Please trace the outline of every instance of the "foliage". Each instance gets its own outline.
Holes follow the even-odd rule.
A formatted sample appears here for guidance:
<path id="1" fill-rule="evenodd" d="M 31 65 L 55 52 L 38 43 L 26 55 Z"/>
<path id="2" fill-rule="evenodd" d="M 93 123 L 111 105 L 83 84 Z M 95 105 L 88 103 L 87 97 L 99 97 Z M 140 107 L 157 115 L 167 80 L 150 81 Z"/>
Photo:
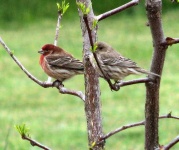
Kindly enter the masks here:
<path id="1" fill-rule="evenodd" d="M 90 6 L 87 7 L 84 3 L 80 2 L 77 2 L 77 5 L 79 9 L 80 9 L 83 14 L 83 15 L 87 15 L 90 11 Z"/>
<path id="2" fill-rule="evenodd" d="M 65 3 L 65 1 L 66 0 L 62 1 L 61 6 L 60 3 L 57 3 L 57 7 L 59 12 L 61 12 L 61 15 L 65 15 L 64 14 L 67 10 L 69 7 L 69 3 Z"/>
<path id="3" fill-rule="evenodd" d="M 30 129 L 26 127 L 26 124 L 21 124 L 23 125 L 15 125 L 15 127 L 21 136 L 24 137 L 25 136 L 30 137 L 29 133 Z"/>

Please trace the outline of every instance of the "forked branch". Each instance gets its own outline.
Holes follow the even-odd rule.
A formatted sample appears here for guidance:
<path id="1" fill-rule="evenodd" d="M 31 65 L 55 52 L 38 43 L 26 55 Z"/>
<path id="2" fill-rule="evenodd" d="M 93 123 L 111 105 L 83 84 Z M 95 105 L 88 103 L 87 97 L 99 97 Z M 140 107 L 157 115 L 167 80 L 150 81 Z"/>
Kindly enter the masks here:
<path id="1" fill-rule="evenodd" d="M 28 71 L 21 63 L 14 55 L 13 53 L 8 47 L 2 39 L 0 36 L 0 42 L 4 48 L 15 62 L 28 77 L 36 83 L 41 86 L 45 88 L 51 87 L 55 87 L 60 90 L 58 91 L 62 94 L 67 94 L 74 95 L 81 98 L 84 102 L 85 98 L 84 94 L 80 91 L 77 91 L 69 90 L 65 88 L 61 85 L 57 84 L 53 84 L 53 82 L 48 83 L 44 82 L 43 82 L 39 80 Z"/>

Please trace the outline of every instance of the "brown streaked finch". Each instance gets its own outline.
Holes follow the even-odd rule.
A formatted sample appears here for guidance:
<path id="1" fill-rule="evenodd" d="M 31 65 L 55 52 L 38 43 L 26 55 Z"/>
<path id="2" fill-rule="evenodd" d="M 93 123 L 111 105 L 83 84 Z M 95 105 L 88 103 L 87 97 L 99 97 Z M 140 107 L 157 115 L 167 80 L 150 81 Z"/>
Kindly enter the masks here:
<path id="1" fill-rule="evenodd" d="M 131 74 L 143 74 L 152 75 L 160 77 L 160 76 L 156 74 L 145 70 L 137 66 L 137 64 L 131 60 L 122 56 L 122 55 L 112 48 L 111 46 L 104 42 L 97 42 L 97 47 L 94 53 L 96 53 L 101 68 L 105 74 L 109 79 L 113 79 L 115 82 L 119 82 L 121 81 L 127 76 Z M 99 74 L 99 76 L 104 78 L 102 73 L 100 69 L 96 63 L 94 63 L 94 58 L 90 57 L 91 62 L 92 60 L 93 68 L 94 66 Z"/>
<path id="2" fill-rule="evenodd" d="M 47 75 L 61 82 L 61 83 L 65 80 L 70 78 L 78 74 L 83 74 L 84 72 L 84 68 L 83 63 L 79 60 L 75 58 L 70 54 L 65 51 L 61 48 L 53 45 L 54 44 L 47 44 L 42 47 L 42 49 L 37 52 L 41 54 L 39 62 L 42 68 Z"/>

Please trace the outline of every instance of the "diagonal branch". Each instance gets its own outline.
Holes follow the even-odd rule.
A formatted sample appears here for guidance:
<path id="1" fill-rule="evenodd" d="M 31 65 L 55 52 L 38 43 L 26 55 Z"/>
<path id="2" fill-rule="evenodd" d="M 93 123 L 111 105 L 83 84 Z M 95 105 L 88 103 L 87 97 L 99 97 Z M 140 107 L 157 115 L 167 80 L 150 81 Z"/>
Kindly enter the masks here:
<path id="1" fill-rule="evenodd" d="M 135 127 L 138 126 L 145 125 L 145 121 L 146 120 L 135 123 L 127 125 L 125 125 L 110 132 L 103 136 L 99 141 L 104 140 L 105 140 L 110 137 L 117 133 L 118 133 L 129 128 Z M 161 119 L 168 118 L 175 119 L 179 120 L 179 117 L 172 116 L 170 112 L 169 114 L 161 116 L 158 118 Z"/>
<path id="2" fill-rule="evenodd" d="M 162 146 L 162 150 L 168 150 L 173 147 L 173 146 L 179 142 L 179 136 L 178 136 L 174 139 L 168 144 L 164 146 Z"/>
<path id="3" fill-rule="evenodd" d="M 105 80 L 107 81 L 112 91 L 113 90 L 117 91 L 120 89 L 118 88 L 114 85 L 112 84 L 110 80 L 104 72 L 100 65 L 98 58 L 96 54 L 96 53 L 93 52 L 93 55 L 98 66 L 98 67 L 103 75 Z M 89 38 L 92 49 L 94 49 L 94 44 L 92 39 L 91 30 L 89 26 L 87 17 L 85 14 L 83 17 L 85 24 L 87 28 Z"/>
<path id="4" fill-rule="evenodd" d="M 124 10 L 133 6 L 138 5 L 139 1 L 140 0 L 133 0 L 121 6 L 109 11 L 104 13 L 97 16 L 96 17 L 97 20 L 100 21 L 115 14 L 120 12 Z"/>
<path id="5" fill-rule="evenodd" d="M 23 134 L 22 139 L 29 141 L 32 146 L 36 146 L 42 149 L 46 150 L 50 150 L 51 149 L 47 147 L 32 139 L 24 135 Z"/>
<path id="6" fill-rule="evenodd" d="M 55 84 L 51 83 L 53 82 L 47 83 L 48 82 L 43 82 L 39 80 L 34 76 L 31 74 L 30 73 L 20 62 L 14 55 L 2 39 L 0 36 L 0 42 L 5 49 L 15 62 L 28 77 L 33 81 L 39 85 L 45 88 L 52 87 L 57 87 L 55 88 L 59 89 L 60 93 L 63 94 L 67 94 L 74 95 L 81 98 L 84 102 L 85 98 L 84 94 L 80 91 L 77 91 L 69 90 L 63 87 L 61 86 L 63 85 Z"/>

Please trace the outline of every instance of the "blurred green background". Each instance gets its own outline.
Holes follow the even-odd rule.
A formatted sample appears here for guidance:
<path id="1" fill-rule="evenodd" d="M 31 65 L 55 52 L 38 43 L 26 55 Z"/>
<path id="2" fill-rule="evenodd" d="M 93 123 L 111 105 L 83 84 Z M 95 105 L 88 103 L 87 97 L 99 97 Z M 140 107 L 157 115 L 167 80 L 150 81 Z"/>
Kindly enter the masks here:
<path id="1" fill-rule="evenodd" d="M 31 146 L 27 141 L 23 141 L 15 129 L 13 125 L 25 123 L 31 129 L 30 133 L 31 137 L 55 150 L 80 150 L 87 149 L 87 141 L 86 124 L 83 101 L 73 96 L 59 94 L 55 88 L 44 89 L 33 82 L 20 70 L 1 45 L 0 47 L 0 144 L 0 149 L 13 150 L 38 150 L 39 148 Z M 46 43 L 53 43 L 54 39 L 57 17 L 56 0 L 49 1 L 21 0 L 17 1 L 11 0 L 1 0 L 0 9 L 0 35 L 22 64 L 35 76 L 39 79 L 45 81 L 47 77 L 39 65 L 38 60 L 40 55 L 36 52 Z M 129 9 L 103 21 L 99 22 L 98 40 L 107 42 L 125 56 L 137 62 L 139 66 L 149 70 L 152 56 L 152 42 L 149 28 L 145 26 L 147 21 L 143 0 L 139 5 Z M 145 85 L 141 84 L 121 88 L 119 92 L 111 92 L 106 82 L 100 78 L 102 109 L 104 134 L 120 126 L 144 120 L 145 92 Z M 173 115 L 179 116 L 179 94 L 178 92 L 179 86 L 177 82 L 179 74 L 178 58 L 179 56 L 178 45 L 172 45 L 168 50 L 161 83 L 160 98 L 160 115 L 164 115 L 172 111 Z M 77 58 L 82 59 L 82 39 L 78 14 L 75 2 L 71 0 L 69 9 L 62 19 L 58 45 L 62 47 L 71 53 Z M 144 127 L 135 127 L 117 134 L 106 141 L 106 149 L 114 150 L 118 149 L 127 150 L 140 150 L 144 149 Z M 162 19 L 165 36 L 178 37 L 178 5 L 169 1 L 163 1 L 163 19 Z M 179 121 L 171 119 L 164 119 L 160 121 L 159 133 L 161 146 L 166 144 L 179 134 Z M 93 2 L 94 11 L 96 15 L 114 8 L 119 5 L 123 4 L 128 1 L 97 0 Z M 64 83 L 67 88 L 84 91 L 84 80 L 82 75 L 69 80 Z M 144 76 L 129 76 L 126 80 L 136 79 Z M 176 150 L 179 149 L 179 144 L 172 149 Z"/>

